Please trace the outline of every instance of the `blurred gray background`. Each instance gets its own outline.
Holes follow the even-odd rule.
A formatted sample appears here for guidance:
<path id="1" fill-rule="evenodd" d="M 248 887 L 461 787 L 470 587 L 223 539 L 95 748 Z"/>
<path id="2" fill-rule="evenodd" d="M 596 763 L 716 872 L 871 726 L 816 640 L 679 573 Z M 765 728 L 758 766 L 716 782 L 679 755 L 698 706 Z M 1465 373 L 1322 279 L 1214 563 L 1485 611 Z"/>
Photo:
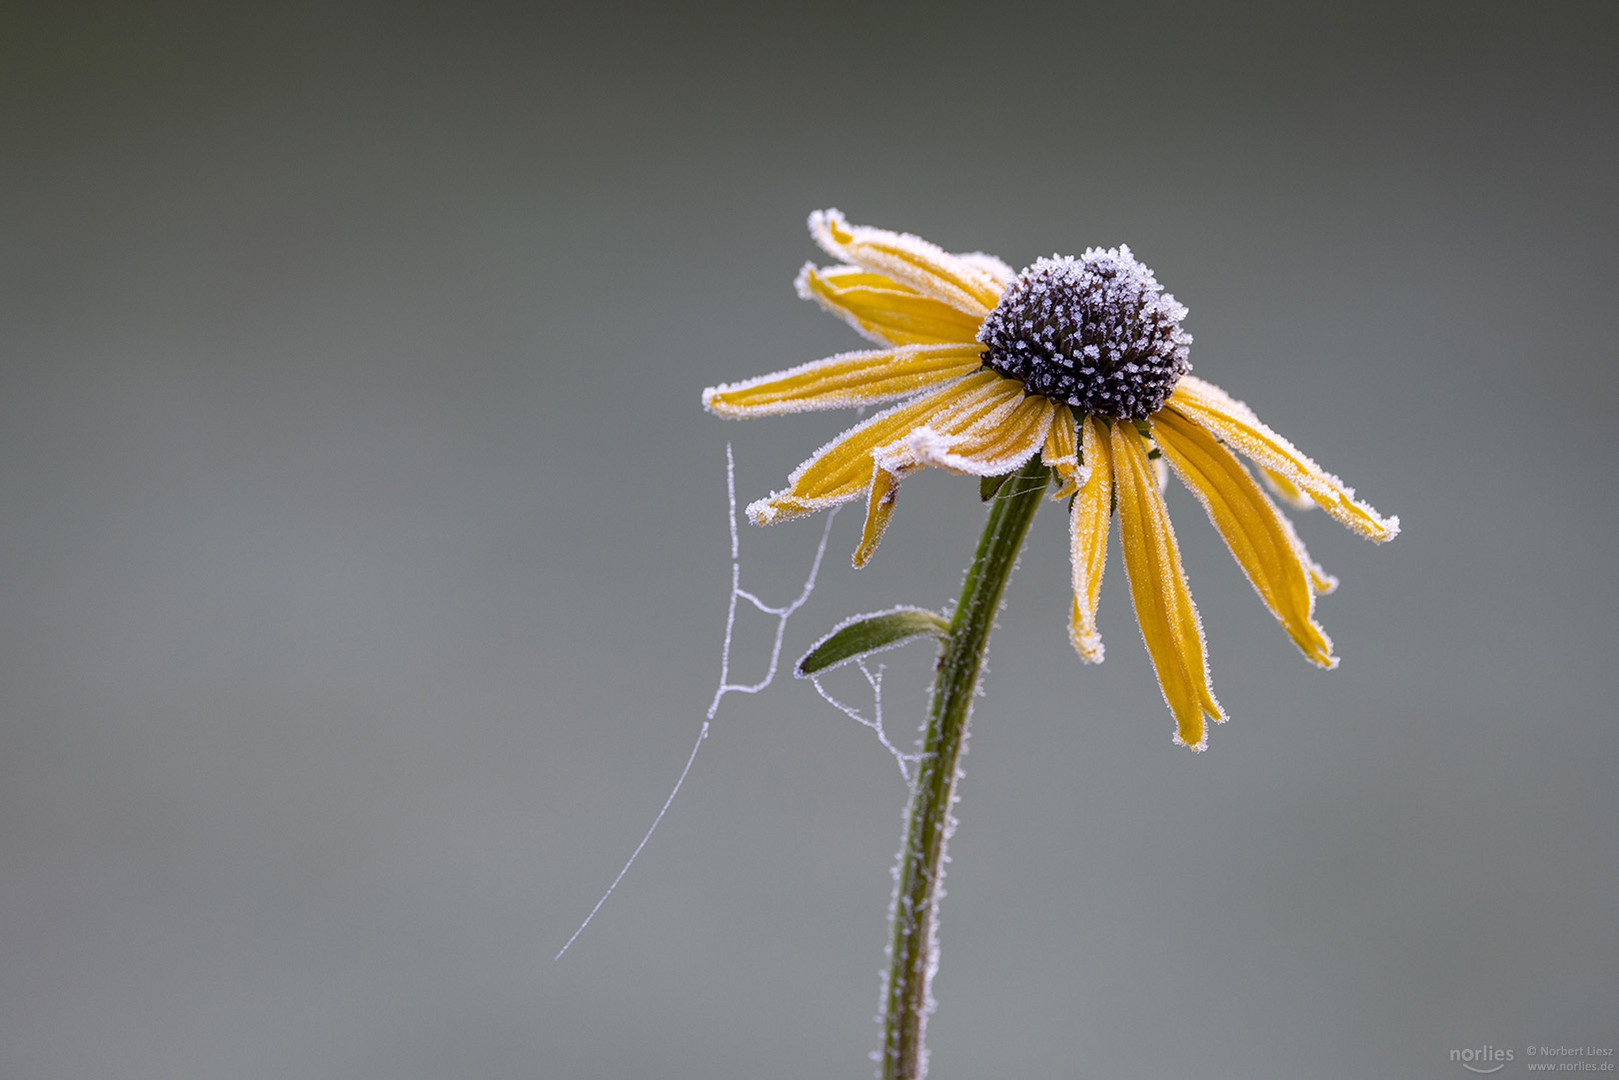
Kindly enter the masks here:
<path id="1" fill-rule="evenodd" d="M 1614 702 L 1615 230 L 1619 32 L 1612 4 L 1385 3 L 571 8 L 541 4 L 6 5 L 0 57 L 0 1078 L 40 1079 L 867 1076 L 903 782 L 873 737 L 788 678 L 757 698 L 730 697 L 663 829 L 572 953 L 551 960 L 641 836 L 683 764 L 716 682 L 729 576 L 723 454 L 734 441 L 740 498 L 764 495 L 848 419 L 826 414 L 728 424 L 701 412 L 699 390 L 860 345 L 849 330 L 791 293 L 819 206 L 1013 262 L 1127 242 L 1189 308 L 1195 370 L 1238 395 L 1407 530 L 1379 548 L 1312 514 L 1299 529 L 1343 587 L 1320 610 L 1345 662 L 1325 675 L 1298 658 L 1184 490 L 1170 496 L 1228 723 L 1200 757 L 1175 748 L 1115 559 L 1102 593 L 1108 663 L 1085 669 L 1068 646 L 1065 520 L 1043 510 L 1010 591 L 975 724 L 943 923 L 935 1077 L 1465 1077 L 1450 1050 L 1528 1045 L 1619 1045 L 1619 729 Z M 912 480 L 874 564 L 849 570 L 859 513 L 838 518 L 821 587 L 786 632 L 790 657 L 851 612 L 952 599 L 982 519 L 972 482 L 931 472 Z M 795 593 L 820 529 L 813 521 L 742 533 L 743 584 L 775 601 Z M 923 707 L 931 659 L 921 647 L 887 657 L 887 716 L 901 738 Z M 738 645 L 738 677 L 758 677 L 758 642 Z"/>

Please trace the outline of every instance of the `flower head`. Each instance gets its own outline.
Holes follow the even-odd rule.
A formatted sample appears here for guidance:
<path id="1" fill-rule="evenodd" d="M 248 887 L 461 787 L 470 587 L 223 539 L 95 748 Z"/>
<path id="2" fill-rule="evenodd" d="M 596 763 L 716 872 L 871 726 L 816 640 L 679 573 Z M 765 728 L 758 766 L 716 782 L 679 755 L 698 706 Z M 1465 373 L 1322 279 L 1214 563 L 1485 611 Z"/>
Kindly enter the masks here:
<path id="1" fill-rule="evenodd" d="M 1191 338 L 1179 325 L 1188 311 L 1160 288 L 1151 270 L 1135 260 L 1127 246 L 1108 250 L 1091 249 L 1080 259 L 1056 256 L 1040 259 L 1014 279 L 979 329 L 977 339 L 987 346 L 982 355 L 985 365 L 1024 384 L 1027 390 L 1065 403 L 1081 413 L 1143 420 L 1160 409 L 1189 365 L 1187 358 Z"/>
<path id="2" fill-rule="evenodd" d="M 1225 719 L 1210 686 L 1202 631 L 1163 498 L 1164 460 L 1197 497 L 1262 599 L 1306 657 L 1323 668 L 1337 665 L 1330 641 L 1314 618 L 1314 598 L 1337 585 L 1305 552 L 1294 529 L 1237 455 L 1252 461 L 1273 491 L 1295 509 L 1315 505 L 1365 536 L 1384 542 L 1398 533 L 1398 518 L 1384 518 L 1224 391 L 1187 373 L 1190 337 L 1180 326 L 1187 312 L 1124 247 L 1040 260 L 1018 274 L 992 255 L 949 253 L 915 236 L 849 224 L 835 209 L 810 215 L 811 235 L 840 265 L 804 267 L 796 283 L 801 296 L 815 300 L 883 348 L 843 354 L 703 392 L 704 406 L 720 416 L 737 418 L 895 402 L 827 443 L 790 475 L 788 487 L 747 507 L 751 520 L 764 525 L 866 496 L 868 513 L 854 565 L 868 561 L 893 510 L 900 480 L 928 465 L 988 478 L 1010 473 L 1038 454 L 1058 480 L 1054 498 L 1070 498 L 1073 601 L 1069 636 L 1083 660 L 1099 663 L 1104 653 L 1095 617 L 1111 521 L 1117 512 L 1126 571 L 1141 631 L 1177 725 L 1176 741 L 1201 750 L 1206 744 L 1205 718 Z"/>

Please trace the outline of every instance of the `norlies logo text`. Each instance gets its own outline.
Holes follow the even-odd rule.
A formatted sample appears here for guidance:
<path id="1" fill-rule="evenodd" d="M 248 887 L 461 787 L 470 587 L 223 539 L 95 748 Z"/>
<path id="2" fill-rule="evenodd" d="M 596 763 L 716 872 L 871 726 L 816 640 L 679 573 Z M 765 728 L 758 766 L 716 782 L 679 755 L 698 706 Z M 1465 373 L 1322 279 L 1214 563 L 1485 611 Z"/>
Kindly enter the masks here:
<path id="1" fill-rule="evenodd" d="M 1476 1073 L 1485 1074 L 1497 1072 L 1514 1059 L 1513 1050 L 1486 1045 L 1478 1048 L 1454 1049 L 1449 1052 L 1449 1059 Z"/>

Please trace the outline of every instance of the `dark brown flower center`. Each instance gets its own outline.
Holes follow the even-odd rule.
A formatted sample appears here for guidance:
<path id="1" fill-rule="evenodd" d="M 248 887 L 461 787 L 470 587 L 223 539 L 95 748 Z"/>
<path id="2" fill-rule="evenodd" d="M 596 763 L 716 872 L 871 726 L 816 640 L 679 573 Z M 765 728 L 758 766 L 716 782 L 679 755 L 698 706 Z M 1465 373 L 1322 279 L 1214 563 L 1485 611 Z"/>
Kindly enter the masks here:
<path id="1" fill-rule="evenodd" d="M 1188 310 L 1163 291 L 1150 270 L 1134 259 L 1127 247 L 1089 250 L 1081 257 L 1040 258 L 1016 277 L 980 328 L 976 339 L 987 346 L 980 356 L 991 369 L 1023 382 L 1027 390 L 1068 404 L 1080 412 L 1115 418 L 1143 419 L 1162 407 L 1178 380 L 1190 367 L 1187 358 L 1191 337 L 1179 325 Z"/>

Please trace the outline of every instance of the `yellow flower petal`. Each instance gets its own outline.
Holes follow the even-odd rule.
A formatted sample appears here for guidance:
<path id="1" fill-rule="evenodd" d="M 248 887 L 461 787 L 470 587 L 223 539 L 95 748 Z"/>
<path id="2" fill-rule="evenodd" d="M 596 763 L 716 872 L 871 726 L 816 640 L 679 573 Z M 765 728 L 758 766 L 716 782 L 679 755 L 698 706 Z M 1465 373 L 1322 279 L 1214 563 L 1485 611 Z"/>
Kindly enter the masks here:
<path id="1" fill-rule="evenodd" d="M 1260 466 L 1275 471 L 1316 501 L 1328 514 L 1371 539 L 1382 542 L 1393 538 L 1399 531 L 1399 518 L 1392 516 L 1385 519 L 1367 504 L 1356 499 L 1353 490 L 1315 463 L 1284 438 L 1263 424 L 1246 405 L 1230 397 L 1223 390 L 1191 375 L 1182 376 L 1168 403 Z"/>
<path id="2" fill-rule="evenodd" d="M 1296 545 L 1285 520 L 1239 460 L 1202 427 L 1168 407 L 1151 418 L 1155 437 L 1166 458 L 1203 506 L 1262 599 L 1308 659 L 1325 669 L 1337 666 L 1330 640 L 1313 617 L 1314 595 L 1309 562 Z"/>
<path id="3" fill-rule="evenodd" d="M 810 231 L 818 244 L 835 257 L 890 278 L 948 304 L 981 321 L 997 303 L 1003 288 L 990 274 L 973 263 L 961 259 L 916 236 L 863 226 L 851 226 L 837 210 L 813 212 L 809 220 Z"/>
<path id="4" fill-rule="evenodd" d="M 1020 400 L 1003 387 L 991 391 L 1005 395 L 1001 404 L 988 410 L 964 409 L 937 414 L 891 443 L 872 450 L 873 472 L 868 498 L 868 512 L 862 540 L 853 558 L 855 567 L 863 566 L 873 553 L 894 508 L 900 478 L 923 467 L 936 466 L 974 475 L 998 476 L 1018 468 L 1034 456 L 1048 437 L 1055 405 L 1045 397 L 1027 396 Z"/>
<path id="5" fill-rule="evenodd" d="M 965 344 L 904 346 L 893 349 L 845 353 L 753 379 L 709 388 L 703 392 L 703 404 L 712 412 L 733 419 L 872 404 L 907 396 L 978 369 L 981 346 L 971 342 Z"/>
<path id="6" fill-rule="evenodd" d="M 1082 659 L 1089 663 L 1100 663 L 1105 655 L 1096 620 L 1100 585 L 1105 565 L 1108 534 L 1112 515 L 1113 483 L 1113 464 L 1107 434 L 1094 417 L 1086 415 L 1083 420 L 1083 458 L 1089 474 L 1079 486 L 1070 511 L 1072 577 L 1074 593 L 1070 627 L 1071 641 Z"/>
<path id="7" fill-rule="evenodd" d="M 1055 470 L 1062 482 L 1050 496 L 1054 500 L 1070 497 L 1076 493 L 1085 475 L 1079 457 L 1075 422 L 1071 409 L 1065 404 L 1058 403 L 1055 409 L 1049 435 L 1041 453 L 1043 463 Z"/>
<path id="8" fill-rule="evenodd" d="M 874 552 L 886 528 L 896 503 L 899 479 L 893 474 L 879 465 L 874 465 L 871 486 L 868 496 L 868 508 L 861 541 L 852 558 L 853 565 L 857 568 L 864 566 Z"/>
<path id="9" fill-rule="evenodd" d="M 806 262 L 794 284 L 801 298 L 812 299 L 839 317 L 864 336 L 879 343 L 894 345 L 943 342 L 973 342 L 981 321 L 931 296 L 923 295 L 883 275 L 850 266 L 820 268 Z"/>
<path id="10" fill-rule="evenodd" d="M 1198 750 L 1206 747 L 1204 713 L 1218 721 L 1224 717 L 1210 689 L 1201 626 L 1184 577 L 1174 533 L 1143 441 L 1131 423 L 1112 423 L 1109 441 L 1113 456 L 1124 560 L 1142 634 L 1157 671 L 1159 682 L 1177 723 L 1176 740 Z"/>
<path id="11" fill-rule="evenodd" d="M 937 417 L 889 447 L 880 448 L 873 454 L 878 464 L 901 476 L 917 467 L 936 466 L 971 475 L 997 477 L 1020 467 L 1039 451 L 1049 438 L 1056 403 L 1042 396 L 1032 395 L 1007 402 L 1011 407 L 955 418 Z M 1022 384 L 1005 379 L 1022 392 Z"/>
<path id="12" fill-rule="evenodd" d="M 1010 411 L 1023 396 L 1022 384 L 1002 377 L 992 371 L 970 374 L 917 399 L 894 407 L 870 417 L 826 444 L 789 476 L 789 488 L 748 506 L 748 516 L 757 524 L 766 524 L 847 502 L 865 491 L 871 482 L 874 451 L 929 425 L 936 430 L 951 430 L 991 415 L 1001 416 Z"/>

